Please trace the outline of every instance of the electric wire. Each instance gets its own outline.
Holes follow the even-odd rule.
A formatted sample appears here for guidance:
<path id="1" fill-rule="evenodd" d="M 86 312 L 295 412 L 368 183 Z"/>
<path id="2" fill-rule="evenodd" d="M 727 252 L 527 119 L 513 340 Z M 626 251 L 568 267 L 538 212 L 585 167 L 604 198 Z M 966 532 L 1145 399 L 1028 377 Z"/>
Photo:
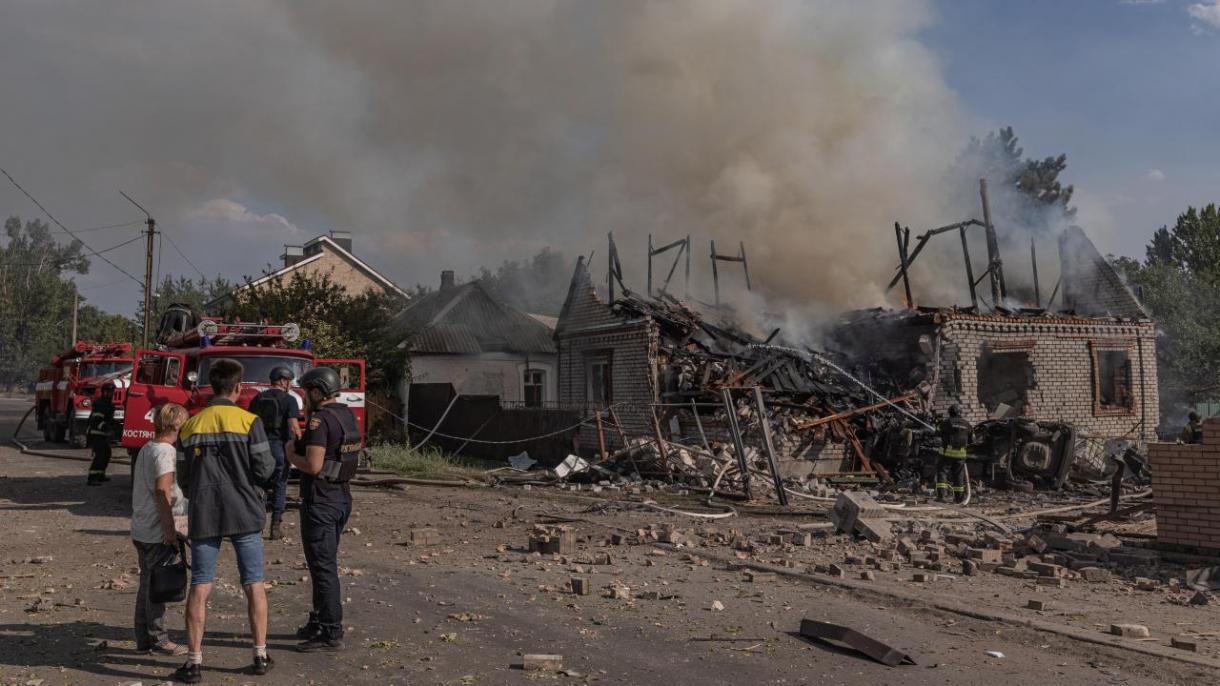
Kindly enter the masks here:
<path id="1" fill-rule="evenodd" d="M 206 275 L 195 265 L 177 245 L 172 238 L 164 235 L 164 229 L 161 234 L 167 238 L 174 249 L 182 258 L 189 265 L 199 274 L 200 278 L 206 281 L 207 279 Z"/>
<path id="2" fill-rule="evenodd" d="M 0 168 L 0 172 L 9 180 L 11 184 L 23 194 L 34 204 L 54 223 L 82 244 L 86 250 L 138 284 L 143 288 L 143 281 L 128 272 L 96 251 L 66 226 L 52 215 L 47 208 L 40 203 L 32 194 L 20 185 L 7 170 Z"/>

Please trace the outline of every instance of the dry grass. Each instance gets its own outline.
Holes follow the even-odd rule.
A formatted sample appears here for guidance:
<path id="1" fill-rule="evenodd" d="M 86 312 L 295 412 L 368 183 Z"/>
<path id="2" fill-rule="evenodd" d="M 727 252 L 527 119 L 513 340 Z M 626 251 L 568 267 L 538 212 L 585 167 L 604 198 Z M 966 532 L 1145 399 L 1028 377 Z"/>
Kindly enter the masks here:
<path id="1" fill-rule="evenodd" d="M 375 469 L 392 471 L 404 477 L 430 479 L 481 479 L 485 470 L 503 465 L 463 457 L 448 455 L 436 448 L 428 447 L 420 450 L 401 444 L 381 444 L 370 448 L 372 464 Z"/>

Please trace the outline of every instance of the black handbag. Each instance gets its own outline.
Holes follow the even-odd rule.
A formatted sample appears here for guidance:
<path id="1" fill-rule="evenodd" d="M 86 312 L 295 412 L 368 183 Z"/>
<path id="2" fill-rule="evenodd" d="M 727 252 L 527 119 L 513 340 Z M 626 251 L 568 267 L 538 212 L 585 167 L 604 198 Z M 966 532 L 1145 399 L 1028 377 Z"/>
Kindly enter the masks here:
<path id="1" fill-rule="evenodd" d="M 184 543 L 180 540 L 176 554 L 167 557 L 152 567 L 150 575 L 150 586 L 149 593 L 150 601 L 154 603 L 175 603 L 183 601 L 186 597 L 188 588 L 190 566 L 187 556 Z"/>

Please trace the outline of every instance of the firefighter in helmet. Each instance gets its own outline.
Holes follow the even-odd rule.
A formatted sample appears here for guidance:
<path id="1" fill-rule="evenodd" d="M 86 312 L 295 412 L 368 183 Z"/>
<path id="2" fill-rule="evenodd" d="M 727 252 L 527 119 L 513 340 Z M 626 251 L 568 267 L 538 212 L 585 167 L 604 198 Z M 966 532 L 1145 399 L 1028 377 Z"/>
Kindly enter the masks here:
<path id="1" fill-rule="evenodd" d="M 99 485 L 110 479 L 105 474 L 111 458 L 111 443 L 114 426 L 115 407 L 113 401 L 115 386 L 111 383 L 106 383 L 101 388 L 99 396 L 93 401 L 91 411 L 87 421 L 86 442 L 92 453 L 92 461 L 89 468 L 87 484 L 91 486 Z"/>
<path id="2" fill-rule="evenodd" d="M 969 477 L 967 467 L 967 449 L 973 429 L 972 425 L 961 416 L 961 407 L 955 404 L 949 407 L 947 417 L 940 423 L 939 432 L 942 443 L 941 453 L 937 462 L 936 485 L 936 497 L 938 502 L 945 502 L 951 490 L 956 503 L 962 503 L 965 497 L 966 481 Z"/>
<path id="3" fill-rule="evenodd" d="M 288 459 L 302 474 L 300 482 L 300 528 L 305 555 L 313 589 L 313 606 L 306 624 L 298 630 L 297 635 L 302 641 L 297 649 L 304 652 L 341 650 L 343 634 L 341 594 L 337 557 L 340 538 L 353 508 L 349 482 L 356 472 L 363 440 L 356 418 L 347 406 L 336 401 L 342 387 L 339 375 L 329 367 L 317 367 L 301 376 L 300 386 L 306 397 L 307 420 L 303 436 Z"/>
<path id="4" fill-rule="evenodd" d="M 1202 419 L 1198 412 L 1192 410 L 1188 415 L 1188 422 L 1182 431 L 1179 437 L 1180 442 L 1188 444 L 1202 444 L 1203 436 Z"/>

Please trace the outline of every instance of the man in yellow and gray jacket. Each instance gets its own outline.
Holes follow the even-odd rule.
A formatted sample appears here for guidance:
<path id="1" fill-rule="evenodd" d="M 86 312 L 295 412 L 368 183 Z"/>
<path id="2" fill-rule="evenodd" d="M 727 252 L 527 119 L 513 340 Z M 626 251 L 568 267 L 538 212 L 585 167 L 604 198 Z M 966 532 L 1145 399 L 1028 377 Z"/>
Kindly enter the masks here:
<path id="1" fill-rule="evenodd" d="M 241 364 L 232 359 L 213 360 L 207 374 L 214 394 L 210 405 L 189 419 L 178 432 L 182 463 L 178 471 L 183 490 L 189 500 L 188 523 L 191 552 L 191 586 L 186 609 L 189 660 L 171 677 L 174 682 L 191 684 L 201 682 L 202 644 L 207 602 L 211 589 L 221 541 L 228 537 L 236 554 L 241 582 L 246 595 L 254 647 L 253 674 L 265 674 L 274 665 L 266 650 L 267 602 L 263 580 L 263 553 L 261 533 L 265 522 L 264 488 L 271 482 L 276 466 L 261 419 L 235 404 L 240 394 L 244 371 Z"/>
<path id="2" fill-rule="evenodd" d="M 970 442 L 973 426 L 961 416 L 961 408 L 957 405 L 952 405 L 948 410 L 948 417 L 941 422 L 939 431 L 942 444 L 941 454 L 937 462 L 936 499 L 943 503 L 947 498 L 951 488 L 955 502 L 960 503 L 965 499 L 966 481 L 969 477 L 967 467 L 967 447 Z"/>

